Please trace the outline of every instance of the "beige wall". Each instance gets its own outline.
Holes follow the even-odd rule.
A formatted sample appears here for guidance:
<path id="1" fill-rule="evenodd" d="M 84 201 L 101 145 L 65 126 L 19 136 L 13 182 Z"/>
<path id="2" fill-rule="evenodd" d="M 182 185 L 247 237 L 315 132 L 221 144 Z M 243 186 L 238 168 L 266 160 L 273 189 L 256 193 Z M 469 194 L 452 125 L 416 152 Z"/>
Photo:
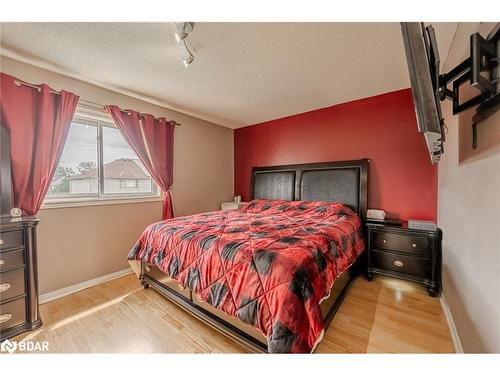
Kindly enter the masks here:
<path id="1" fill-rule="evenodd" d="M 175 213 L 179 216 L 220 209 L 220 202 L 231 200 L 233 193 L 233 131 L 229 129 L 183 114 L 139 100 L 74 79 L 29 65 L 1 56 L 1 71 L 32 83 L 46 83 L 55 89 L 63 88 L 79 95 L 83 99 L 102 104 L 113 104 L 173 119 L 183 125 L 176 128 L 174 152 L 174 179 L 173 192 Z M 41 220 L 38 233 L 39 259 L 39 279 L 41 294 L 72 285 L 123 269 L 127 266 L 125 258 L 129 250 L 141 232 L 148 224 L 161 219 L 161 202 L 151 202 L 71 208 L 43 209 L 38 213 Z"/>
<path id="2" fill-rule="evenodd" d="M 500 112 L 478 126 L 478 150 L 473 150 L 472 145 L 471 117 L 474 111 L 468 111 L 456 116 L 451 115 L 451 102 L 447 101 L 444 112 L 446 124 L 449 130 L 445 147 L 445 153 L 439 165 L 438 223 L 443 230 L 443 292 L 452 314 L 464 352 L 500 352 L 500 244 L 499 240 L 500 226 Z M 469 35 L 479 30 L 485 37 L 492 28 L 492 24 L 467 23 L 460 25 L 451 47 L 444 69 L 449 70 L 466 58 L 469 51 Z"/>
<path id="3" fill-rule="evenodd" d="M 41 294 L 59 289 L 127 268 L 126 255 L 147 224 L 161 220 L 161 202 L 138 203 L 66 208 L 42 209 L 38 215 L 40 222 L 38 229 L 38 246 L 39 280 Z"/>

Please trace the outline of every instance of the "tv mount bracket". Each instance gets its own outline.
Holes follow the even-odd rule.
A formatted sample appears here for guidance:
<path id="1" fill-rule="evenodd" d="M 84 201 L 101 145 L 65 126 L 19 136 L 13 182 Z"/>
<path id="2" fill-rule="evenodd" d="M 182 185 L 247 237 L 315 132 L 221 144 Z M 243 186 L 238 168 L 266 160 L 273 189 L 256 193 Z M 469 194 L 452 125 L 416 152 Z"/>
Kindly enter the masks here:
<path id="1" fill-rule="evenodd" d="M 438 95 L 440 100 L 443 101 L 447 98 L 453 100 L 453 115 L 457 114 L 473 106 L 477 106 L 476 111 L 472 119 L 473 143 L 473 149 L 477 148 L 477 126 L 498 110 L 500 109 L 499 77 L 500 27 L 499 22 L 485 40 L 479 33 L 475 33 L 470 36 L 470 56 L 465 60 L 447 73 L 438 76 Z M 460 102 L 460 87 L 467 82 L 470 82 L 470 85 L 480 91 L 478 95 L 464 102 Z M 453 89 L 449 90 L 447 87 L 451 82 Z"/>

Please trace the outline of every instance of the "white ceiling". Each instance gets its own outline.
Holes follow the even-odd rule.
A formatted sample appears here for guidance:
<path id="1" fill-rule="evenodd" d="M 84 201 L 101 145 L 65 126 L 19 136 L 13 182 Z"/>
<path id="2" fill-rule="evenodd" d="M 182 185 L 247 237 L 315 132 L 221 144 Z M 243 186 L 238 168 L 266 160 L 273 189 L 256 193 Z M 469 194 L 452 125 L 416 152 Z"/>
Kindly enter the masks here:
<path id="1" fill-rule="evenodd" d="M 196 23 L 188 40 L 195 52 L 195 61 L 186 69 L 182 63 L 185 51 L 174 39 L 176 23 L 1 23 L 2 54 L 14 55 L 38 65 L 123 91 L 137 97 L 150 98 L 172 108 L 231 128 L 235 128 L 308 111 L 356 99 L 410 87 L 399 23 Z M 446 56 L 456 28 L 457 23 L 439 23 L 435 25 L 442 59 Z"/>

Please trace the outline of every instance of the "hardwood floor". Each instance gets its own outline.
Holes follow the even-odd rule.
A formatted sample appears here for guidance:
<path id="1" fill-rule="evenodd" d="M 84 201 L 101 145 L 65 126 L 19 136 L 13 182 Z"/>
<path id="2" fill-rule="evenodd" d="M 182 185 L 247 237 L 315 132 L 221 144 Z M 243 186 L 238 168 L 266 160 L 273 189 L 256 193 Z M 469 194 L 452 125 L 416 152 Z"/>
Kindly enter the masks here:
<path id="1" fill-rule="evenodd" d="M 201 322 L 151 289 L 142 289 L 135 275 L 131 274 L 42 305 L 41 312 L 44 323 L 42 329 L 13 338 L 49 342 L 51 353 L 121 353 L 125 352 L 164 353 L 243 353 L 247 350 Z M 454 353 L 453 343 L 438 298 L 430 298 L 421 286 L 409 282 L 377 276 L 371 283 L 358 276 L 316 351 L 319 353 Z"/>

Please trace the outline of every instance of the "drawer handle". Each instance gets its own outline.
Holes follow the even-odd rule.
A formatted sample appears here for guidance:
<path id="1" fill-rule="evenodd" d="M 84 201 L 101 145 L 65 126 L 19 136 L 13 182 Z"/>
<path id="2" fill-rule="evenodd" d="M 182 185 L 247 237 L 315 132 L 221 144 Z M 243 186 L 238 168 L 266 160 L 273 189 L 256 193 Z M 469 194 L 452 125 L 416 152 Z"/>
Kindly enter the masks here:
<path id="1" fill-rule="evenodd" d="M 4 323 L 8 321 L 12 318 L 12 314 L 7 313 L 7 314 L 0 315 L 0 323 Z"/>
<path id="2" fill-rule="evenodd" d="M 396 260 L 392 263 L 396 266 L 399 267 L 403 267 L 404 265 L 404 263 L 403 262 L 399 260 Z"/>
<path id="3" fill-rule="evenodd" d="M 5 264 L 5 260 L 0 259 L 0 265 L 4 265 Z"/>
<path id="4" fill-rule="evenodd" d="M 411 248 L 415 248 L 418 246 L 414 243 L 413 242 L 411 246 L 413 247 Z"/>
<path id="5" fill-rule="evenodd" d="M 10 290 L 11 284 L 7 283 L 3 284 L 0 284 L 0 292 L 4 292 L 8 290 L 9 288 Z"/>
<path id="6" fill-rule="evenodd" d="M 4 240 L 2 239 L 0 239 L 0 245 L 3 245 L 4 244 Z"/>
<path id="7" fill-rule="evenodd" d="M 385 239 L 383 239 L 383 243 L 386 244 L 387 242 L 387 240 Z"/>

